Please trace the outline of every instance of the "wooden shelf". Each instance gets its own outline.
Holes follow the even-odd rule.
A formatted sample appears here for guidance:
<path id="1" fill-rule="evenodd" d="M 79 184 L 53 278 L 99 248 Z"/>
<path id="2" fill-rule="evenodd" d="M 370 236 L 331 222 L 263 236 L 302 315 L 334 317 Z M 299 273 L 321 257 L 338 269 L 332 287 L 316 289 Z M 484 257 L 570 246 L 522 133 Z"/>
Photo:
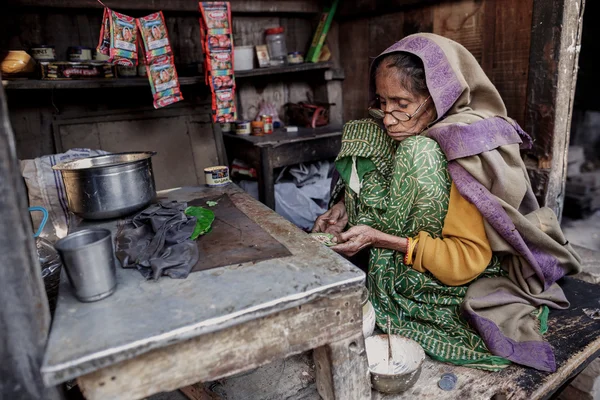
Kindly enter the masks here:
<path id="1" fill-rule="evenodd" d="M 130 78 L 104 79 L 57 80 L 41 80 L 27 79 L 3 80 L 2 83 L 5 89 L 27 89 L 31 90 L 40 89 L 87 89 L 110 88 L 139 87 L 149 87 L 149 82 L 147 78 L 137 77 Z M 321 63 L 307 63 L 296 65 L 288 65 L 280 67 L 272 67 L 255 69 L 244 71 L 239 71 L 235 73 L 236 79 L 284 74 L 331 69 L 334 65 L 330 62 L 323 62 Z M 199 84 L 204 85 L 204 76 L 197 76 L 195 77 L 179 77 L 180 85 L 185 86 Z"/>
<path id="2" fill-rule="evenodd" d="M 307 14 L 321 13 L 323 7 L 318 0 L 305 0 L 301 1 L 293 0 L 265 1 L 237 0 L 230 1 L 232 13 L 284 13 Z M 154 10 L 185 12 L 191 12 L 199 14 L 197 1 L 183 0 L 128 0 L 126 6 L 118 5 L 119 11 L 124 10 L 136 10 L 143 11 Z M 32 7 L 55 8 L 98 9 L 103 7 L 99 2 L 87 0 L 8 0 L 7 2 L 9 7 L 15 7 L 25 8 Z M 118 1 L 108 5 L 117 7 Z"/>
<path id="3" fill-rule="evenodd" d="M 250 143 L 255 146 L 259 147 L 263 147 L 267 146 L 276 147 L 284 144 L 309 141 L 321 138 L 341 136 L 342 134 L 342 126 L 331 124 L 326 126 L 316 128 L 316 129 L 300 127 L 297 132 L 287 132 L 282 128 L 276 128 L 273 134 L 260 136 L 246 135 L 238 135 L 233 132 L 229 133 L 223 133 L 224 137 L 234 140 L 238 140 Z"/>

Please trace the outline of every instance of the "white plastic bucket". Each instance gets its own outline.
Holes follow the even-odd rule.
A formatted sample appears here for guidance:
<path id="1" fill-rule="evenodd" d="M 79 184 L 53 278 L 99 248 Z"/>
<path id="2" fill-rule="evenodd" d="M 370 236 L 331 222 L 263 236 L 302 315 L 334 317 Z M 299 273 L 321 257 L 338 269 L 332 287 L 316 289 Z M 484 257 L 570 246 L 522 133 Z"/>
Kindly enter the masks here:
<path id="1" fill-rule="evenodd" d="M 254 46 L 238 46 L 234 48 L 234 71 L 250 70 L 254 68 Z"/>

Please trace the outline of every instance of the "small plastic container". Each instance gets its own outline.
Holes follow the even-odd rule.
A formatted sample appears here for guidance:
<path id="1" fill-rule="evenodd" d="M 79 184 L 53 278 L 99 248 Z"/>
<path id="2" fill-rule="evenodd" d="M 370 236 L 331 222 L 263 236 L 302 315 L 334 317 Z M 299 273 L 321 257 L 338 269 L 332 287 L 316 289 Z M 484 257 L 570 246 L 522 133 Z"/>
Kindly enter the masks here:
<path id="1" fill-rule="evenodd" d="M 286 40 L 283 26 L 275 28 L 267 29 L 265 32 L 265 37 L 269 53 L 271 66 L 279 66 L 287 64 L 287 53 Z"/>
<path id="2" fill-rule="evenodd" d="M 254 46 L 235 46 L 234 49 L 234 61 L 235 59 L 234 70 L 236 71 L 249 70 L 253 69 L 254 65 Z"/>

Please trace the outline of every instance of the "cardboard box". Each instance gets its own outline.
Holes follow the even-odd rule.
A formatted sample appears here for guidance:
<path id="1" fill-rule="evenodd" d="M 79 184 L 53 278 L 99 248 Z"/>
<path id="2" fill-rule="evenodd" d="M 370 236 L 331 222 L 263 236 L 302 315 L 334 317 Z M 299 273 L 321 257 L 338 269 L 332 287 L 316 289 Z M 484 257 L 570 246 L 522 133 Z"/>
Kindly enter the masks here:
<path id="1" fill-rule="evenodd" d="M 305 60 L 307 62 L 311 62 L 315 63 L 319 61 L 321 50 L 325 41 L 327 34 L 333 20 L 333 18 L 339 2 L 339 0 L 333 0 L 332 6 L 325 8 L 325 9 L 321 16 L 319 24 L 317 28 L 310 47 Z"/>
<path id="2" fill-rule="evenodd" d="M 115 66 L 111 64 L 102 62 L 42 62 L 41 65 L 42 79 L 49 80 L 68 80 L 81 79 L 116 78 L 116 73 Z"/>

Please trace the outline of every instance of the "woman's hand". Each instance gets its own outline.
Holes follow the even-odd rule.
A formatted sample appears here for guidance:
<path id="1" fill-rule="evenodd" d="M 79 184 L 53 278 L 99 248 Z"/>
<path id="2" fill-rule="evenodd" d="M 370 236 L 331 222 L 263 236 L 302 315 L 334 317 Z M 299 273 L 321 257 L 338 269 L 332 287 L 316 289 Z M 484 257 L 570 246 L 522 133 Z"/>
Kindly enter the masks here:
<path id="1" fill-rule="evenodd" d="M 349 229 L 349 230 L 338 235 L 338 241 L 340 243 L 330 248 L 339 253 L 348 257 L 353 256 L 361 250 L 367 247 L 375 246 L 380 242 L 380 238 L 385 234 L 367 225 L 358 225 Z"/>
<path id="2" fill-rule="evenodd" d="M 342 233 L 343 229 L 347 226 L 348 218 L 344 202 L 338 202 L 329 210 L 317 218 L 313 227 L 312 232 L 324 232 L 333 234 L 337 236 Z"/>
<path id="3" fill-rule="evenodd" d="M 353 256 L 361 250 L 367 247 L 375 247 L 384 248 L 406 253 L 408 243 L 407 239 L 403 237 L 399 237 L 385 233 L 366 225 L 358 225 L 345 232 L 337 235 L 338 244 L 330 248 L 339 253 L 348 257 Z"/>

